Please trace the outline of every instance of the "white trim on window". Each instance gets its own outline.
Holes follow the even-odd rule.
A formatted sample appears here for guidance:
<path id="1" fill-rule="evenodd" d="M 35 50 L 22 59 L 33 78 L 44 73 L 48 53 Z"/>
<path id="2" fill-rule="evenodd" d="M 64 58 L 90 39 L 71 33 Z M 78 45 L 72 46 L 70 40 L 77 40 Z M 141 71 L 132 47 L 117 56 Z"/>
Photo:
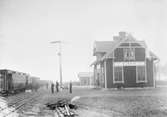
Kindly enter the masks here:
<path id="1" fill-rule="evenodd" d="M 127 60 L 135 60 L 135 48 L 134 48 L 130 46 L 129 48 L 123 48 L 123 53 L 124 61 Z"/>
<path id="2" fill-rule="evenodd" d="M 144 73 L 145 71 L 145 79 L 143 80 L 142 81 L 138 79 L 138 67 L 142 67 L 140 66 L 136 66 L 136 83 L 146 83 L 147 81 L 147 77 L 146 76 L 147 72 L 146 69 L 146 65 L 143 66 L 145 70 Z"/>
<path id="3" fill-rule="evenodd" d="M 114 85 L 116 83 L 124 83 L 124 73 L 123 66 L 113 66 L 113 81 Z M 115 67 L 121 67 L 122 69 L 122 80 L 120 81 L 115 81 L 115 69 L 114 71 Z"/>

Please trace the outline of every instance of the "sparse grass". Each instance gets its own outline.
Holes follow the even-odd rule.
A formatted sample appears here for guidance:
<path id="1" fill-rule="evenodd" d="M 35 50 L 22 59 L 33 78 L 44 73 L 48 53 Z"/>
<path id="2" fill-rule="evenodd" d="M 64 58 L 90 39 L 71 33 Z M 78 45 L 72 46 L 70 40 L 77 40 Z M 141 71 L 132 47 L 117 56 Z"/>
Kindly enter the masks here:
<path id="1" fill-rule="evenodd" d="M 88 113 L 92 111 L 93 112 L 97 112 L 96 115 L 103 113 L 104 113 L 110 117 L 112 115 L 115 117 L 166 117 L 167 115 L 167 88 L 146 89 L 136 89 L 110 90 L 81 88 L 74 88 L 72 94 L 69 94 L 69 90 L 65 90 L 59 93 L 45 95 L 43 103 L 54 101 L 55 101 L 60 98 L 65 98 L 70 99 L 75 96 L 81 96 L 81 98 L 75 102 L 79 105 L 83 106 L 88 107 L 88 111 L 86 113 L 84 109 L 80 109 L 81 113 L 80 112 L 81 116 L 85 116 L 81 114 L 87 113 L 86 117 L 88 117 Z M 91 113 L 91 117 L 93 116 L 92 113 Z M 83 111 L 84 113 L 81 112 Z"/>
<path id="2" fill-rule="evenodd" d="M 124 116 L 133 117 L 166 117 L 167 115 L 167 97 L 166 93 L 167 93 L 165 89 L 135 89 L 133 90 L 129 90 L 111 91 L 99 91 L 99 94 L 95 94 L 95 96 L 86 96 L 77 101 L 79 102 L 78 103 L 86 105 L 90 107 L 91 108 L 97 108 L 116 112 L 122 114 L 122 117 Z"/>

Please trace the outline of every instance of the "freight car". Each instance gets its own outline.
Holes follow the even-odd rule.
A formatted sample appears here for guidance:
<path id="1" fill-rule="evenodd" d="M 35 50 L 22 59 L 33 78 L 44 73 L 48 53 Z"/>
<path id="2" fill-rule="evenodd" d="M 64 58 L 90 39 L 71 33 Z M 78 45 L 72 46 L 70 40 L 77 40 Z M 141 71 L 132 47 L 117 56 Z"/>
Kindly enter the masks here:
<path id="1" fill-rule="evenodd" d="M 13 71 L 11 70 L 3 69 L 1 70 L 0 71 L 0 93 L 2 94 L 17 93 L 15 92 L 25 91 L 28 84 L 28 79 L 29 75 L 25 73 Z"/>
<path id="2" fill-rule="evenodd" d="M 32 76 L 31 75 L 28 79 L 28 84 L 27 89 L 29 89 L 33 91 L 37 91 L 39 89 L 40 85 L 40 78 Z"/>

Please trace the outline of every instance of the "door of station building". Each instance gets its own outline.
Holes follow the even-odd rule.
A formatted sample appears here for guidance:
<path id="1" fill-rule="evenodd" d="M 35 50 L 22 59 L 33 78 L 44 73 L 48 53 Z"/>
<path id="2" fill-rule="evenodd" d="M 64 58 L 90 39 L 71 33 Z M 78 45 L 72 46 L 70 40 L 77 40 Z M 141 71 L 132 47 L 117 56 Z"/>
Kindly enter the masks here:
<path id="1" fill-rule="evenodd" d="M 136 66 L 124 66 L 124 83 L 125 87 L 134 87 L 136 82 Z"/>

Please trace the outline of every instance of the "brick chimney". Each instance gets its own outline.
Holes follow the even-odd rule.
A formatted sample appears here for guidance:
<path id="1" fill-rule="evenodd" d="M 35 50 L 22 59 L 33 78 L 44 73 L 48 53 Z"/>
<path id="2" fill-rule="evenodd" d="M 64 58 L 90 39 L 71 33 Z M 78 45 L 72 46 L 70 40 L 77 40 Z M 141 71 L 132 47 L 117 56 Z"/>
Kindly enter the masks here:
<path id="1" fill-rule="evenodd" d="M 119 31 L 119 35 L 121 38 L 125 38 L 127 35 L 127 33 L 122 31 L 120 33 Z"/>
<path id="2" fill-rule="evenodd" d="M 113 36 L 113 40 L 116 41 L 120 40 L 121 38 L 118 36 Z"/>

